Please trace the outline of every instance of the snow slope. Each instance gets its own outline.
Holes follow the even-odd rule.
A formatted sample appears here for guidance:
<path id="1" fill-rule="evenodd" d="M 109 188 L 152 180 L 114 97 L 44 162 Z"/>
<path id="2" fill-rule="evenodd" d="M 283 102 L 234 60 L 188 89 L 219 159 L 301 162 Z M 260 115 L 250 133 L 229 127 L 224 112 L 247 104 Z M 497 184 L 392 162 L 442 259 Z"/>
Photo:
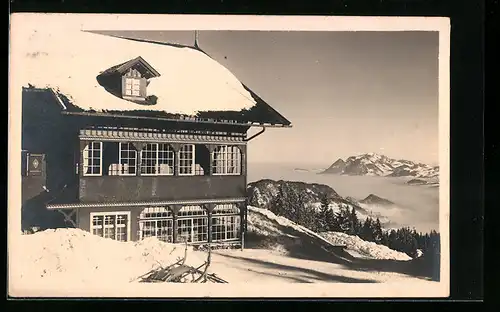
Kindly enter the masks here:
<path id="1" fill-rule="evenodd" d="M 364 241 L 358 237 L 336 232 L 316 233 L 281 216 L 277 216 L 269 210 L 255 207 L 249 206 L 249 226 L 248 231 L 270 237 L 275 236 L 278 243 L 280 236 L 298 238 L 285 233 L 277 228 L 271 221 L 273 221 L 282 226 L 291 228 L 297 232 L 306 234 L 313 238 L 320 240 L 323 243 L 334 246 L 347 246 L 346 250 L 356 255 L 361 255 L 367 258 L 385 260 L 396 260 L 407 261 L 412 259 L 407 254 L 389 249 L 388 247 L 371 242 Z M 282 244 L 275 243 L 271 246 L 276 250 L 282 251 L 285 250 Z"/>
<path id="2" fill-rule="evenodd" d="M 130 111 L 135 110 L 150 110 L 193 115 L 198 111 L 224 111 L 231 110 L 238 111 L 254 106 L 256 102 L 235 76 L 226 68 L 200 51 L 193 49 L 153 44 L 117 38 L 81 31 L 78 24 L 69 23 L 64 25 L 27 25 L 17 34 L 18 40 L 24 40 L 22 44 L 18 44 L 18 55 L 24 55 L 17 71 L 20 75 L 24 86 L 33 85 L 40 88 L 45 87 L 52 88 L 65 95 L 77 106 L 85 110 L 105 111 L 110 110 Z M 115 97 L 98 84 L 96 76 L 106 69 L 138 57 L 143 58 L 162 75 L 149 81 L 147 93 L 159 97 L 156 105 L 141 105 Z"/>
<path id="3" fill-rule="evenodd" d="M 245 249 L 224 249 L 214 251 L 208 273 L 214 273 L 231 284 L 252 283 L 259 285 L 291 283 L 358 283 L 427 282 L 425 278 L 407 273 L 413 261 L 399 261 L 394 259 L 406 260 L 403 254 L 389 251 L 385 247 L 363 242 L 358 238 L 332 233 L 316 234 L 284 218 L 279 217 L 264 209 L 249 207 L 249 231 L 245 239 Z M 44 231 L 29 235 L 22 235 L 15 246 L 23 246 L 16 250 L 16 261 L 10 262 L 9 285 L 19 295 L 24 295 L 23 290 L 35 291 L 38 296 L 49 296 L 54 294 L 79 296 L 90 291 L 94 292 L 115 290 L 114 294 L 124 295 L 127 290 L 132 295 L 144 294 L 145 291 L 169 287 L 165 283 L 155 284 L 139 283 L 136 278 L 161 264 L 171 264 L 184 254 L 184 246 L 164 243 L 152 237 L 139 242 L 120 242 L 95 236 L 79 229 L 58 229 Z M 186 265 L 199 266 L 206 260 L 206 253 L 188 248 Z M 347 252 L 340 252 L 333 247 L 339 244 L 347 244 Z M 172 292 L 161 293 L 161 289 L 156 294 L 168 297 Z M 323 257 L 318 256 L 323 252 Z"/>

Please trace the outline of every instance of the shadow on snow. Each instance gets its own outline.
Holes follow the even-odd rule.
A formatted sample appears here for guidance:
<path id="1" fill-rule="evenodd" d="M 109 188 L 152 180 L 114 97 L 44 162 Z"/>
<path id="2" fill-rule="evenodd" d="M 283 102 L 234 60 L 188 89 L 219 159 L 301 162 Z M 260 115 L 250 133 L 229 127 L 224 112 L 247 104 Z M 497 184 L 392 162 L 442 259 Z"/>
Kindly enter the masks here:
<path id="1" fill-rule="evenodd" d="M 354 257 L 344 250 L 344 246 L 333 246 L 312 235 L 300 232 L 288 226 L 283 226 L 274 220 L 270 220 L 266 218 L 261 224 L 266 223 L 284 234 L 279 234 L 275 236 L 263 235 L 253 232 L 248 232 L 245 238 L 245 248 L 254 249 L 267 249 L 275 245 L 279 245 L 286 249 L 287 255 L 299 259 L 328 262 L 343 265 L 346 269 L 369 272 L 388 272 L 404 274 L 414 277 L 428 280 L 439 281 L 439 259 L 431 259 L 423 257 L 407 261 L 375 259 L 364 259 Z M 253 226 L 259 228 L 259 224 L 254 223 Z"/>

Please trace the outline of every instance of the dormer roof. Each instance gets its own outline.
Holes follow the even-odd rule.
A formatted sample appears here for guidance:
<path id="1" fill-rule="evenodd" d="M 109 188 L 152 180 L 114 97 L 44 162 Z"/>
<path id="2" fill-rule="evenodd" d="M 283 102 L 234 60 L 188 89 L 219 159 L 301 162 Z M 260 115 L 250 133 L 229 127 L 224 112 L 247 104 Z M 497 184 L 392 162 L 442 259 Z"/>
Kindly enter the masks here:
<path id="1" fill-rule="evenodd" d="M 108 74 L 113 74 L 117 73 L 122 75 L 126 73 L 130 68 L 136 68 L 141 73 L 144 78 L 148 79 L 160 76 L 160 73 L 156 70 L 145 60 L 140 56 L 117 65 L 111 67 L 105 70 L 101 75 Z"/>

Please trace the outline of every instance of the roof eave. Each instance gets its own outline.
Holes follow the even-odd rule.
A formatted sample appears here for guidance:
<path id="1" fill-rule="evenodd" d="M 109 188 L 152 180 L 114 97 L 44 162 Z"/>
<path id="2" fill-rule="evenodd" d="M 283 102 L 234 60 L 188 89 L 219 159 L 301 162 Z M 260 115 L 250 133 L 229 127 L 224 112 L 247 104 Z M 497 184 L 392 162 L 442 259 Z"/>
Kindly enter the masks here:
<path id="1" fill-rule="evenodd" d="M 281 128 L 290 128 L 293 126 L 290 124 L 266 123 L 250 122 L 246 123 L 242 122 L 227 122 L 214 120 L 198 118 L 190 119 L 181 119 L 158 117 L 141 116 L 131 115 L 125 115 L 115 114 L 96 112 L 75 112 L 64 110 L 61 113 L 64 115 L 82 116 L 97 117 L 120 118 L 131 119 L 152 120 L 157 121 L 174 122 L 208 124 L 229 125 L 251 127 Z"/>

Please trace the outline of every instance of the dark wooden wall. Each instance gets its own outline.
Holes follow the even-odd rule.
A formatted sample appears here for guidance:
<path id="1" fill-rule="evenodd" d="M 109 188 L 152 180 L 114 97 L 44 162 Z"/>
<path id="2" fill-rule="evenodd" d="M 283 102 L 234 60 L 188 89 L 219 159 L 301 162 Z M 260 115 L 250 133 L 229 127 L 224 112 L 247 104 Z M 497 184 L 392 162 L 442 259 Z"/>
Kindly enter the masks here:
<path id="1" fill-rule="evenodd" d="M 80 182 L 80 189 L 79 193 L 81 202 L 108 202 L 117 201 L 121 202 L 134 201 L 144 201 L 200 199 L 226 198 L 235 197 L 245 197 L 246 193 L 245 176 L 238 176 L 134 176 L 130 177 L 118 176 L 99 176 L 81 177 Z"/>
<path id="2" fill-rule="evenodd" d="M 47 211 L 44 206 L 48 202 L 61 202 L 68 201 L 75 202 L 78 198 L 78 179 L 74 165 L 74 157 L 77 152 L 77 130 L 68 125 L 60 114 L 61 108 L 50 92 L 41 90 L 23 89 L 22 98 L 22 128 L 21 139 L 22 148 L 29 153 L 45 155 L 45 166 L 43 176 L 28 176 L 22 178 L 22 220 L 23 228 L 34 226 L 40 226 L 41 228 L 52 227 L 56 219 L 59 223 L 59 214 Z"/>

